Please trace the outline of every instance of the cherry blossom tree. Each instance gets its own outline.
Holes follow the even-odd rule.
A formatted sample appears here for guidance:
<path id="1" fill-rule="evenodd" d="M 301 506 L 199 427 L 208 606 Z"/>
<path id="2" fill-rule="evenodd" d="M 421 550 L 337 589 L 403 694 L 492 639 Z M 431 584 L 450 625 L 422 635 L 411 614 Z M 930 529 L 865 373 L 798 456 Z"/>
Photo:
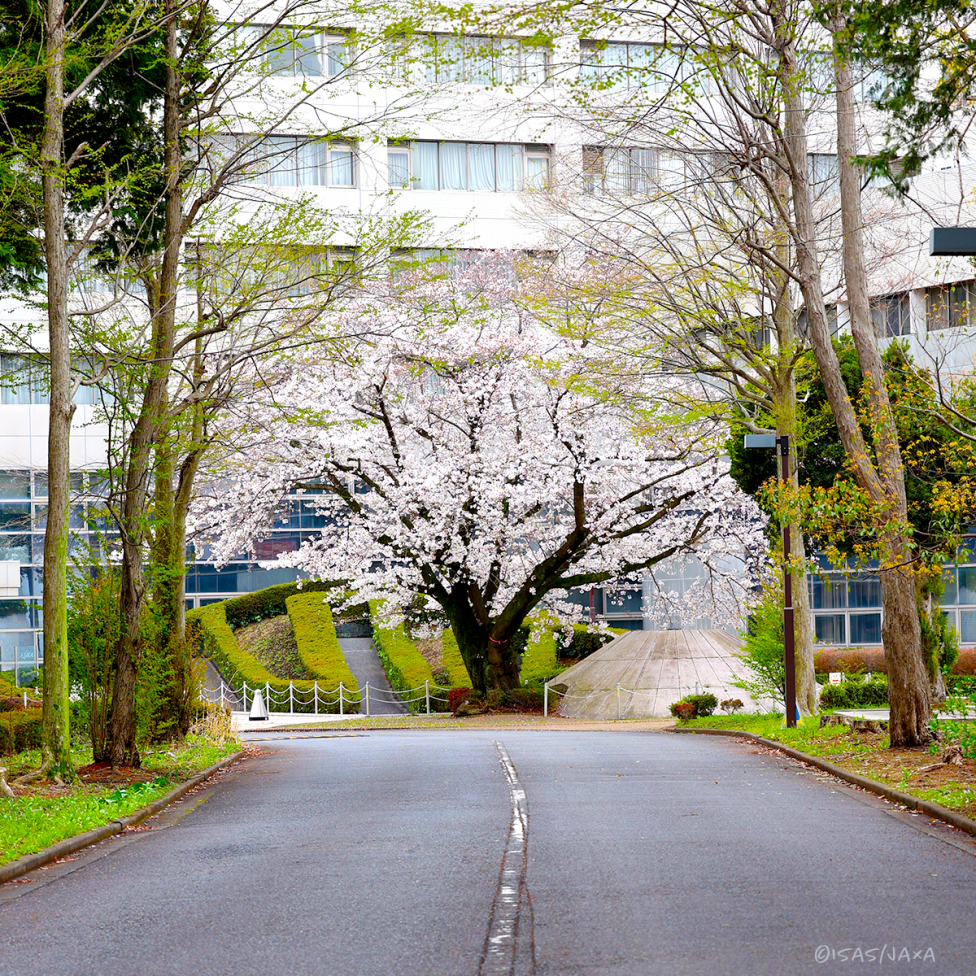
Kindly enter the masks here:
<path id="1" fill-rule="evenodd" d="M 692 560 L 702 568 L 698 585 L 683 595 L 661 588 L 661 616 L 679 612 L 734 620 L 765 548 L 760 510 L 731 480 L 720 446 L 726 431 L 713 418 L 671 417 L 653 389 L 587 379 L 583 344 L 552 334 L 517 302 L 511 276 L 478 266 L 462 274 L 413 283 L 383 300 L 365 299 L 355 317 L 370 319 L 372 340 L 331 359 L 316 351 L 261 373 L 267 395 L 231 422 L 235 442 L 224 458 L 219 485 L 198 507 L 196 524 L 214 529 L 217 558 L 254 548 L 290 491 L 315 489 L 311 498 L 330 523 L 314 541 L 278 559 L 321 579 L 342 579 L 357 597 L 383 600 L 389 615 L 402 614 L 419 596 L 443 609 L 476 689 L 511 688 L 519 683 L 518 661 L 511 640 L 527 615 L 542 607 L 564 616 L 582 609 L 568 602 L 568 590 L 630 577 L 666 562 L 675 569 Z"/>

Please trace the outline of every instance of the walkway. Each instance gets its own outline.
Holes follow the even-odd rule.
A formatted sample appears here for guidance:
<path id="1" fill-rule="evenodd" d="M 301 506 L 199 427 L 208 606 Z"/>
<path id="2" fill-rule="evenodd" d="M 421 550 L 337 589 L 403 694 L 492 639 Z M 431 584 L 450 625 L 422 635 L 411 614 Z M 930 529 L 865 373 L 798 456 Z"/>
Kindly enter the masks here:
<path id="1" fill-rule="evenodd" d="M 617 717 L 617 685 L 621 687 L 620 716 L 624 718 L 644 718 L 668 716 L 670 705 L 689 693 L 713 693 L 719 701 L 731 698 L 743 700 L 746 712 L 761 709 L 735 682 L 748 675 L 748 670 L 738 654 L 739 640 L 723 631 L 712 630 L 633 631 L 617 638 L 563 673 L 550 683 L 553 688 L 570 696 L 560 702 L 560 715 L 604 719 Z"/>
<path id="2" fill-rule="evenodd" d="M 370 638 L 339 637 L 338 641 L 347 663 L 357 680 L 360 690 L 364 689 L 365 683 L 369 683 L 371 693 L 375 691 L 381 692 L 382 696 L 370 697 L 370 715 L 398 715 L 406 713 L 405 707 L 390 700 L 393 693 L 382 664 Z"/>

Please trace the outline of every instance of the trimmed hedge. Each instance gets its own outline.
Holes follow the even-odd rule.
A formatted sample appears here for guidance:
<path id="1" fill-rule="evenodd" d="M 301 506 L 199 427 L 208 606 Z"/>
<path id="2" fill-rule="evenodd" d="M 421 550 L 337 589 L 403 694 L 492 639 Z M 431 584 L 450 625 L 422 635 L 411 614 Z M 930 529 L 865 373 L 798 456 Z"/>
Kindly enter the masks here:
<path id="1" fill-rule="evenodd" d="M 396 691 L 423 688 L 425 681 L 430 683 L 431 694 L 444 690 L 436 684 L 429 664 L 406 633 L 402 622 L 393 628 L 382 626 L 379 622 L 379 601 L 370 601 L 370 610 L 374 633 L 374 642 L 392 688 Z M 425 704 L 422 699 L 407 705 L 411 711 L 424 710 Z M 431 710 L 444 710 L 444 703 L 431 701 Z"/>
<path id="2" fill-rule="evenodd" d="M 827 685 L 821 693 L 820 704 L 821 708 L 850 708 L 883 707 L 888 705 L 888 681 L 882 674 L 867 681 L 845 681 L 837 685 Z"/>
<path id="3" fill-rule="evenodd" d="M 341 681 L 345 690 L 358 693 L 358 684 L 346 661 L 338 643 L 331 608 L 321 595 L 314 593 L 304 593 L 289 596 L 286 601 L 287 612 L 292 624 L 299 656 L 310 677 L 324 683 L 330 690 L 337 689 Z"/>
<path id="4" fill-rule="evenodd" d="M 7 755 L 40 748 L 42 735 L 42 711 L 39 707 L 25 710 L 0 712 L 0 754 Z"/>
<path id="5" fill-rule="evenodd" d="M 444 666 L 448 673 L 451 688 L 470 688 L 472 683 L 457 644 L 455 637 L 450 629 L 444 629 L 442 636 L 442 649 Z"/>
<path id="6" fill-rule="evenodd" d="M 224 601 L 226 621 L 232 629 L 236 629 L 268 618 L 287 614 L 287 597 L 302 593 L 320 592 L 336 587 L 336 583 L 308 580 L 303 580 L 300 585 L 296 582 L 276 585 Z"/>
<path id="7" fill-rule="evenodd" d="M 223 601 L 187 612 L 187 634 L 202 654 L 211 660 L 231 686 L 239 686 L 243 681 L 252 687 L 259 687 L 263 690 L 265 685 L 280 693 L 289 691 L 289 681 L 272 675 L 264 666 L 251 655 L 240 648 L 226 617 L 226 604 L 232 601 Z M 314 690 L 314 682 L 307 680 L 293 682 L 295 689 L 307 696 Z M 326 704 L 320 701 L 318 708 L 319 712 L 338 712 L 338 704 Z M 314 712 L 314 705 L 296 703 L 295 710 L 301 712 Z M 351 704 L 349 710 L 355 710 L 358 706 Z"/>

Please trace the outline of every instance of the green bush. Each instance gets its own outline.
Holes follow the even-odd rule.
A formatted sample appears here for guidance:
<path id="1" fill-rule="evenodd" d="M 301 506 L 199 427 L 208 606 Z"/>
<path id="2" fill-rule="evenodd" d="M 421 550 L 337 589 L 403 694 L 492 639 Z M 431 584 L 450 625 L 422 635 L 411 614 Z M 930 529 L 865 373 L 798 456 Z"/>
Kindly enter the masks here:
<path id="1" fill-rule="evenodd" d="M 557 662 L 557 653 L 556 636 L 551 622 L 536 619 L 531 623 L 531 635 L 527 642 L 521 665 L 520 677 L 522 684 L 532 684 L 544 682 L 559 672 L 560 668 Z"/>
<path id="2" fill-rule="evenodd" d="M 850 708 L 883 707 L 888 705 L 888 683 L 885 675 L 872 675 L 871 681 L 847 680 L 837 685 L 827 685 L 820 694 L 820 708 Z"/>
<path id="3" fill-rule="evenodd" d="M 345 690 L 358 694 L 358 683 L 348 666 L 338 642 L 330 606 L 319 593 L 303 593 L 289 596 L 286 601 L 287 611 L 292 624 L 299 656 L 310 677 L 324 683 L 330 691 L 337 689 L 341 681 Z"/>
<path id="4" fill-rule="evenodd" d="M 42 723 L 42 712 L 40 708 L 16 711 L 7 711 L 0 714 L 0 754 L 8 755 L 41 747 Z"/>
<path id="5" fill-rule="evenodd" d="M 198 648 L 200 653 L 211 660 L 232 687 L 239 688 L 243 681 L 250 687 L 259 687 L 264 689 L 265 685 L 279 693 L 288 693 L 290 682 L 273 675 L 251 655 L 240 648 L 225 616 L 226 601 L 193 610 L 187 613 L 187 636 Z M 301 693 L 303 698 L 309 698 L 315 686 L 312 681 L 293 681 L 295 690 Z M 324 704 L 320 698 L 318 708 L 319 712 L 338 712 L 339 704 Z M 314 712 L 314 703 L 303 704 L 296 701 L 295 710 L 299 712 Z"/>
<path id="6" fill-rule="evenodd" d="M 268 618 L 287 614 L 287 597 L 301 593 L 319 592 L 335 588 L 339 584 L 321 581 L 305 580 L 300 583 L 296 582 L 276 585 L 224 601 L 226 621 L 234 630 Z"/>
<path id="7" fill-rule="evenodd" d="M 455 637 L 450 629 L 444 629 L 442 637 L 442 648 L 444 667 L 447 672 L 450 688 L 470 688 L 472 683 L 468 672 L 461 655 Z"/>
<path id="8" fill-rule="evenodd" d="M 422 688 L 427 681 L 432 693 L 445 690 L 435 684 L 431 668 L 413 642 L 407 635 L 402 622 L 392 628 L 380 624 L 380 604 L 376 601 L 370 601 L 370 610 L 374 633 L 374 642 L 392 688 L 397 691 L 406 691 L 412 689 L 422 689 L 413 693 L 412 697 L 419 697 L 418 701 L 411 702 L 408 706 L 411 711 L 425 710 Z M 431 701 L 431 710 L 445 710 L 446 703 Z"/>
<path id="9" fill-rule="evenodd" d="M 717 698 L 713 694 L 707 693 L 702 694 L 688 694 L 681 700 L 694 704 L 696 708 L 697 716 L 702 717 L 706 717 L 712 715 L 718 704 Z"/>

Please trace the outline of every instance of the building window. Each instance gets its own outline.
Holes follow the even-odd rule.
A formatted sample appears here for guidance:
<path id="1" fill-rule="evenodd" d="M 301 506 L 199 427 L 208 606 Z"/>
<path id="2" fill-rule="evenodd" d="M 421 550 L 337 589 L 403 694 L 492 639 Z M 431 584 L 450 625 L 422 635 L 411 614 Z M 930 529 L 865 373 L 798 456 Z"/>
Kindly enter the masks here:
<path id="1" fill-rule="evenodd" d="M 871 313 L 876 335 L 880 339 L 888 338 L 911 334 L 910 307 L 910 298 L 908 292 L 871 299 Z"/>
<path id="2" fill-rule="evenodd" d="M 689 49 L 684 46 L 667 46 L 659 44 L 581 40 L 580 45 L 580 80 L 586 84 L 604 88 L 645 88 L 657 93 L 665 93 L 677 85 L 691 85 L 701 93 L 712 93 L 714 89 L 713 79 L 704 65 L 695 63 L 689 56 Z"/>
<path id="3" fill-rule="evenodd" d="M 270 136 L 251 151 L 255 161 L 249 180 L 255 185 L 292 186 L 355 187 L 355 152 L 351 146 L 343 144 L 332 144 L 291 136 Z"/>
<path id="4" fill-rule="evenodd" d="M 805 307 L 799 311 L 796 322 L 796 330 L 798 338 L 805 342 L 809 343 L 810 339 L 810 331 L 808 314 Z M 840 326 L 837 307 L 835 304 L 830 304 L 825 307 L 828 328 L 832 336 L 837 336 L 840 330 Z"/>
<path id="5" fill-rule="evenodd" d="M 951 328 L 973 326 L 976 322 L 976 315 L 973 308 L 976 297 L 976 282 L 969 281 L 926 289 L 926 315 L 928 332 Z"/>
<path id="6" fill-rule="evenodd" d="M 808 177 L 815 193 L 832 192 L 836 191 L 839 185 L 839 168 L 836 154 L 810 153 L 808 157 Z"/>
<path id="7" fill-rule="evenodd" d="M 398 39 L 391 44 L 391 74 L 398 79 L 408 81 L 424 81 L 443 84 L 502 85 L 542 85 L 549 79 L 549 46 L 518 38 L 479 36 L 460 37 L 452 35 L 422 34 Z"/>
<path id="8" fill-rule="evenodd" d="M 603 193 L 614 195 L 648 196 L 652 193 L 661 175 L 661 155 L 656 149 L 638 148 L 620 148 L 583 146 L 583 171 L 586 190 L 590 193 Z"/>
<path id="9" fill-rule="evenodd" d="M 250 54 L 267 74 L 288 77 L 337 77 L 349 69 L 353 61 L 351 38 L 344 34 L 332 35 L 289 27 L 254 26 L 238 27 L 235 38 L 236 55 L 247 58 Z"/>
<path id="10" fill-rule="evenodd" d="M 447 190 L 488 192 L 520 191 L 526 189 L 544 189 L 548 184 L 550 155 L 548 147 L 536 145 L 415 141 L 408 144 L 390 144 L 388 151 L 389 185 L 397 188 L 423 190 Z"/>

